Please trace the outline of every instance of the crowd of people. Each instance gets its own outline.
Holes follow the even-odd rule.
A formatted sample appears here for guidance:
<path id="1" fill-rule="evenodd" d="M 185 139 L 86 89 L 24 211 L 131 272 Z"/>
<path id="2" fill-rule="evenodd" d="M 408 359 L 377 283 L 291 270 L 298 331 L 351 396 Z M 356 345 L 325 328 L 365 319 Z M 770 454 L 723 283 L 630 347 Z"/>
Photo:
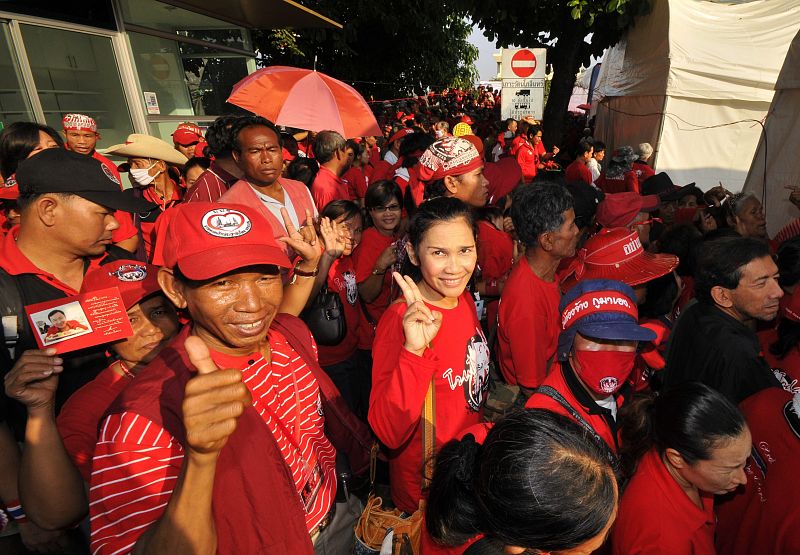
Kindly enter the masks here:
<path id="1" fill-rule="evenodd" d="M 4 380 L 0 409 L 0 552 L 9 553 L 442 554 L 800 554 L 800 525 L 793 463 L 800 453 L 800 224 L 792 222 L 770 239 L 760 199 L 750 194 L 678 184 L 650 166 L 654 148 L 647 143 L 610 150 L 583 128 L 546 149 L 541 121 L 498 119 L 498 93 L 481 87 L 373 105 L 383 136 L 349 138 L 329 129 L 317 132 L 283 128 L 258 115 L 222 115 L 206 128 L 182 122 L 169 141 L 134 133 L 123 143 L 104 147 L 91 114 L 67 114 L 61 131 L 35 122 L 14 122 L 0 133 L 0 301 L 4 338 L 0 359 Z M 60 309 L 50 311 L 42 329 L 27 316 L 26 306 L 117 288 L 132 331 L 126 338 L 65 351 L 37 341 L 37 334 L 60 339 L 92 331 Z M 387 530 L 367 539 L 376 507 L 417 525 L 411 535 Z"/>

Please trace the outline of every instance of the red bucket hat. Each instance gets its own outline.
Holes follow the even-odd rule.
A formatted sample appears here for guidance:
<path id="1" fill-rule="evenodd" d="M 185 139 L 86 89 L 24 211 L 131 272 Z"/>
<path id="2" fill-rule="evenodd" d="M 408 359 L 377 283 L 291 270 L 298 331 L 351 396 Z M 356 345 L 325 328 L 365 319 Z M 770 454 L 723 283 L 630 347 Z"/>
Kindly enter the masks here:
<path id="1" fill-rule="evenodd" d="M 597 206 L 596 220 L 601 226 L 606 228 L 627 227 L 632 223 L 639 212 L 650 212 L 659 208 L 660 200 L 657 195 L 649 195 L 643 196 L 635 192 L 622 192 L 618 193 L 607 194 L 602 202 Z"/>
<path id="2" fill-rule="evenodd" d="M 420 179 L 424 181 L 436 181 L 450 175 L 462 175 L 484 165 L 483 161 L 475 145 L 468 140 L 457 137 L 449 136 L 438 140 L 428 147 L 419 159 L 420 166 L 419 171 Z"/>
<path id="3" fill-rule="evenodd" d="M 608 279 L 620 281 L 633 287 L 662 276 L 674 270 L 678 265 L 679 261 L 678 257 L 670 254 L 655 254 L 647 252 L 643 249 L 637 232 L 624 228 L 607 228 L 601 230 L 587 241 L 571 265 L 571 273 L 562 283 L 562 288 L 567 291 L 578 282 L 591 279 Z"/>
<path id="4" fill-rule="evenodd" d="M 292 267 L 289 260 L 275 240 L 270 223 L 258 212 L 249 206 L 233 204 L 199 202 L 176 205 L 167 231 L 163 255 L 165 267 L 178 267 L 183 275 L 192 280 L 206 280 L 240 268 L 255 265 L 275 265 L 286 268 Z"/>
<path id="5" fill-rule="evenodd" d="M 81 289 L 81 293 L 87 293 L 117 286 L 121 294 L 126 311 L 128 310 L 150 295 L 161 292 L 157 279 L 158 267 L 135 260 L 120 260 L 97 267 L 89 271 L 85 276 Z"/>

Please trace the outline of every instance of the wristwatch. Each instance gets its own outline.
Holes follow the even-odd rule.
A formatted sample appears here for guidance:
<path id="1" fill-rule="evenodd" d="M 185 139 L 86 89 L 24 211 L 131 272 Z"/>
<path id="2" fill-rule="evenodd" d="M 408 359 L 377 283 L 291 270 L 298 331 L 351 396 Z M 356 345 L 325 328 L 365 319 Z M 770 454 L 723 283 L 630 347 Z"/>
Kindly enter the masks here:
<path id="1" fill-rule="evenodd" d="M 305 278 L 313 278 L 317 276 L 319 272 L 319 267 L 316 267 L 313 271 L 309 271 L 299 270 L 298 265 L 303 261 L 298 261 L 295 265 L 293 269 L 292 278 L 288 285 L 293 285 L 297 280 L 298 277 Z"/>

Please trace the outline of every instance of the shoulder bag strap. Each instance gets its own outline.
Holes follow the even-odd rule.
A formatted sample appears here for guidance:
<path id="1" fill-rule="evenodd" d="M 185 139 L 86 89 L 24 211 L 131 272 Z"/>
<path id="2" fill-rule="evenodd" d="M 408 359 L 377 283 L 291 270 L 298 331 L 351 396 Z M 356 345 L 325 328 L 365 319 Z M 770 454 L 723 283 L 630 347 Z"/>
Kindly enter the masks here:
<path id="1" fill-rule="evenodd" d="M 603 450 L 613 469 L 618 476 L 621 469 L 620 462 L 618 457 L 610 448 L 606 442 L 597 432 L 569 402 L 564 398 L 562 394 L 552 387 L 547 385 L 541 385 L 534 392 L 543 394 L 555 400 L 589 433 Z"/>
<path id="2" fill-rule="evenodd" d="M 435 376 L 433 376 L 427 390 L 422 412 L 422 436 L 423 458 L 422 489 L 425 490 L 429 487 L 433 474 L 435 446 L 435 415 L 436 411 L 435 402 Z"/>

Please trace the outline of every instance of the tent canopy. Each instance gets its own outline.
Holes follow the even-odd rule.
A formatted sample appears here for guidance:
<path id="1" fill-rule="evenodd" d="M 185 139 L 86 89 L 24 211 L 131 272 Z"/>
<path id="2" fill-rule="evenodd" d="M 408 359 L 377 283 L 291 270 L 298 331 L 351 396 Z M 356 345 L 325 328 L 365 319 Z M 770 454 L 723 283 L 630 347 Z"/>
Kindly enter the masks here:
<path id="1" fill-rule="evenodd" d="M 649 141 L 656 150 L 653 161 L 657 171 L 667 171 L 676 183 L 696 182 L 705 189 L 721 182 L 733 190 L 741 190 L 761 132 L 759 121 L 765 116 L 774 93 L 774 86 L 790 43 L 800 27 L 800 3 L 795 0 L 755 0 L 735 3 L 700 0 L 652 0 L 652 12 L 639 20 L 626 36 L 606 54 L 596 90 L 600 102 L 595 102 L 597 118 L 596 135 L 612 147 Z"/>

